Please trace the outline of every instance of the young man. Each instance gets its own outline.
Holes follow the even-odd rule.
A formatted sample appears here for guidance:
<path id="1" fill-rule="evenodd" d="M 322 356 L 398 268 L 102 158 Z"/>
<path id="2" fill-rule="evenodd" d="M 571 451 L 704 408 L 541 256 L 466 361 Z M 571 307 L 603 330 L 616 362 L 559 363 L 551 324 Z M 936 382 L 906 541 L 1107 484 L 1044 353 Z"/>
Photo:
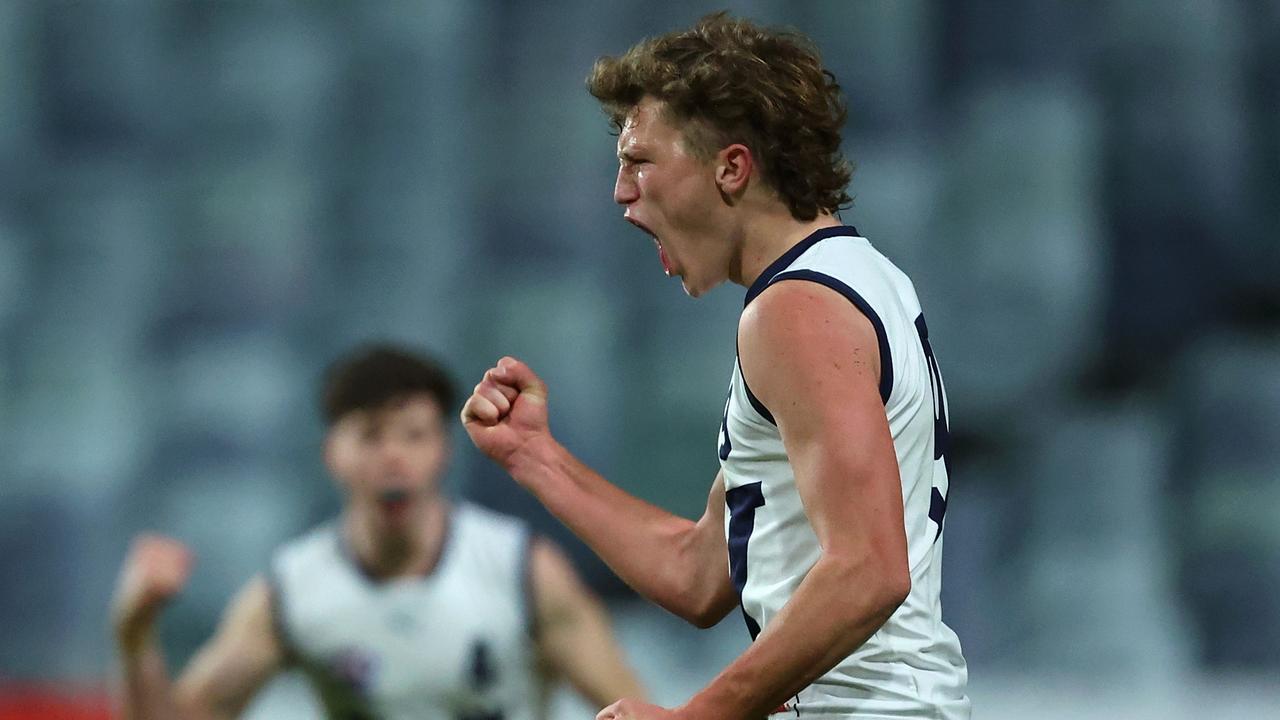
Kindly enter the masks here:
<path id="1" fill-rule="evenodd" d="M 749 287 L 738 328 L 738 357 L 718 438 L 720 465 L 703 518 L 693 523 L 636 499 L 603 480 L 558 444 L 547 429 L 547 388 L 526 365 L 507 357 L 489 370 L 464 406 L 462 419 L 472 440 L 579 535 L 635 590 L 698 626 L 710 626 L 739 605 L 755 642 L 745 653 L 684 705 L 671 711 L 628 698 L 603 709 L 598 718 L 751 719 L 775 712 L 828 718 L 968 718 L 967 671 L 956 636 L 942 621 L 939 600 L 943 519 L 948 488 L 946 397 L 911 281 L 834 213 L 846 202 L 849 171 L 838 150 L 845 111 L 836 83 L 806 39 L 719 14 L 705 18 L 690 30 L 644 41 L 620 57 L 599 59 L 587 83 L 616 124 L 620 166 L 614 194 L 627 219 L 654 238 L 663 267 L 695 298 L 726 279 Z"/>
<path id="2" fill-rule="evenodd" d="M 328 429 L 324 451 L 327 466 L 347 494 L 343 516 L 280 548 L 266 574 L 251 580 L 231 604 L 215 636 L 201 649 L 172 688 L 155 637 L 154 624 L 165 602 L 182 589 L 191 567 L 191 553 L 175 540 L 147 535 L 136 540 L 121 572 L 113 619 L 124 670 L 124 715 L 128 718 L 231 718 L 239 714 L 266 680 L 294 663 L 310 677 L 329 718 L 509 720 L 541 718 L 547 696 L 544 672 L 565 677 L 590 701 L 605 704 L 641 691 L 611 636 L 602 606 L 582 585 L 562 553 L 545 540 L 532 538 L 523 523 L 444 497 L 439 486 L 450 454 L 446 421 L 457 396 L 447 376 L 434 362 L 394 347 L 366 348 L 336 363 L 327 374 L 323 400 Z"/>

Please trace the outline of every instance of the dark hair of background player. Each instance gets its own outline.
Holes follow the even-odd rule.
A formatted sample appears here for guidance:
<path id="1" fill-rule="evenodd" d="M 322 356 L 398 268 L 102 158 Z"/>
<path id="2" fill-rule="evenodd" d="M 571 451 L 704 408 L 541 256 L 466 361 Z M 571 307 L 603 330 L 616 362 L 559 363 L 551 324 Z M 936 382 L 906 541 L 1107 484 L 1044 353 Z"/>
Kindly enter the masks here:
<path id="1" fill-rule="evenodd" d="M 454 411 L 457 395 L 452 380 L 440 364 L 428 356 L 389 344 L 372 344 L 364 346 L 337 360 L 325 371 L 322 394 L 322 411 L 325 422 L 332 425 L 350 412 L 378 410 L 396 401 L 421 393 L 432 397 L 446 416 Z"/>

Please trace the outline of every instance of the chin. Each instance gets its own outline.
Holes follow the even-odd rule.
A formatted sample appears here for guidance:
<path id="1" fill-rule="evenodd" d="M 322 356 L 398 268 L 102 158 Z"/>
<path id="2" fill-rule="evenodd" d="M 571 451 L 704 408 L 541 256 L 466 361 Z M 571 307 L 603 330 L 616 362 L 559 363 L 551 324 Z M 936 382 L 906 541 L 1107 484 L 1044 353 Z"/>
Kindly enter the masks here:
<path id="1" fill-rule="evenodd" d="M 712 284 L 710 285 L 697 283 L 686 278 L 681 277 L 682 287 L 688 296 L 695 299 L 699 298 L 705 294 L 716 285 Z"/>

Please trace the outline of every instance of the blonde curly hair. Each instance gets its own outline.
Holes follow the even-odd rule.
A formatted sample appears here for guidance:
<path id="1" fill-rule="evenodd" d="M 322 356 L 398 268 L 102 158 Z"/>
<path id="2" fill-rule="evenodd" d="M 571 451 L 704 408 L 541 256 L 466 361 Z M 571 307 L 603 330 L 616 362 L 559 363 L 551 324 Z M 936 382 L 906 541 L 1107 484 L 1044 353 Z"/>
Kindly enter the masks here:
<path id="1" fill-rule="evenodd" d="M 806 222 L 820 213 L 833 213 L 852 202 L 846 191 L 853 170 L 840 151 L 841 130 L 848 112 L 833 74 L 823 67 L 818 51 L 809 39 L 795 31 L 765 28 L 722 12 L 704 17 L 690 29 L 643 40 L 619 57 L 605 56 L 597 60 L 587 80 L 588 91 L 599 100 L 618 133 L 627 115 L 646 95 L 663 102 L 670 119 L 680 125 L 690 151 L 707 160 L 728 144 L 741 143 L 751 150 L 767 184 L 786 202 L 793 217 Z"/>

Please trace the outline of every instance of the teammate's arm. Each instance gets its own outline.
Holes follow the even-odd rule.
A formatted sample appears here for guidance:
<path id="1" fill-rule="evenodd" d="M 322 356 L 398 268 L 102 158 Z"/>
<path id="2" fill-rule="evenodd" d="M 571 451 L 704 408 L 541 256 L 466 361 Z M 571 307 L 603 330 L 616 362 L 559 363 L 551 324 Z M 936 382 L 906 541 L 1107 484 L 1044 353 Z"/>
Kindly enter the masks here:
<path id="1" fill-rule="evenodd" d="M 464 406 L 461 418 L 474 444 L 504 468 L 605 561 L 630 586 L 656 604 L 700 627 L 710 627 L 726 615 L 737 601 L 729 576 L 723 531 L 724 489 L 720 476 L 714 481 L 704 516 L 696 522 L 672 514 L 627 493 L 606 481 L 557 443 L 547 427 L 546 386 L 526 365 L 512 358 L 502 358 L 496 367 L 488 370 Z"/>
<path id="2" fill-rule="evenodd" d="M 562 552 L 548 541 L 538 539 L 532 548 L 531 569 L 536 629 L 539 655 L 557 675 L 563 677 L 598 708 L 624 697 L 644 697 L 644 691 L 625 659 L 613 636 L 603 604 L 583 584 Z"/>
<path id="3" fill-rule="evenodd" d="M 179 717 L 173 702 L 164 656 L 155 637 L 155 627 L 160 611 L 185 585 L 190 573 L 191 555 L 185 546 L 172 539 L 151 535 L 142 535 L 135 539 L 122 566 L 112 604 L 112 625 L 120 657 L 122 677 L 121 714 L 125 720 L 169 720 Z"/>
<path id="4" fill-rule="evenodd" d="M 255 578 L 232 603 L 215 637 L 200 652 L 177 683 L 171 683 L 162 652 L 155 637 L 155 626 L 162 608 L 184 587 L 190 572 L 191 554 L 180 542 L 168 538 L 145 535 L 136 539 L 124 564 L 113 603 L 113 622 L 122 668 L 122 716 L 128 720 L 172 720 L 176 718 L 227 718 L 236 716 L 255 692 L 282 664 L 282 651 L 271 622 L 270 591 L 265 581 Z"/>
<path id="5" fill-rule="evenodd" d="M 200 649 L 180 676 L 174 687 L 175 702 L 184 718 L 215 718 L 219 720 L 238 717 L 261 687 L 284 667 L 285 656 L 283 646 L 273 622 L 272 590 L 265 578 L 258 576 L 244 587 L 228 608 L 214 637 Z"/>
<path id="6" fill-rule="evenodd" d="M 687 718 L 763 717 L 834 666 L 869 638 L 908 596 L 910 584 L 901 487 L 895 451 L 879 389 L 881 359 L 872 323 L 841 295 L 816 283 L 786 280 L 763 292 L 744 313 L 739 332 L 741 366 L 755 393 L 774 415 L 796 478 L 796 486 L 823 553 L 787 603 L 746 652 L 675 714 Z"/>

